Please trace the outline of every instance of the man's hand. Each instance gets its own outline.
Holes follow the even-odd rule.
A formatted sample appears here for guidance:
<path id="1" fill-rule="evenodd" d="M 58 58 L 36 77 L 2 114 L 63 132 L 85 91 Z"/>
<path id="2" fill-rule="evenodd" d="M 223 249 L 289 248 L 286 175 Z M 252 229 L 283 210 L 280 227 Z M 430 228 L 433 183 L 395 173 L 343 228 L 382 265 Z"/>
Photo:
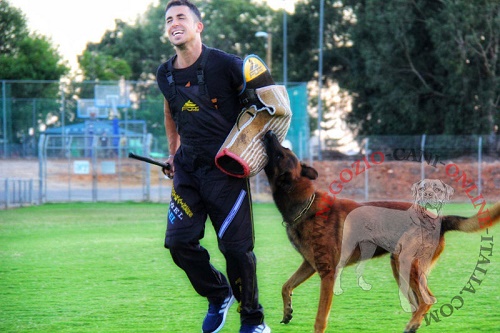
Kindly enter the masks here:
<path id="1" fill-rule="evenodd" d="M 173 179 L 175 171 L 174 162 L 173 164 L 174 156 L 175 155 L 170 155 L 166 161 L 164 162 L 170 167 L 168 168 L 162 168 L 162 171 L 167 178 L 172 179 Z"/>

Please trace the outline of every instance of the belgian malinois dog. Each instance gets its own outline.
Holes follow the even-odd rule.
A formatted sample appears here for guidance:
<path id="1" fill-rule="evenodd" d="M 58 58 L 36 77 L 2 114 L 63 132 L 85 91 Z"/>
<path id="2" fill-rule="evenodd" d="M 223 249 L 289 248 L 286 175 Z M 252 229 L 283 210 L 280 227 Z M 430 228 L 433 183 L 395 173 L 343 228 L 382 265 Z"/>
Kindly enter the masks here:
<path id="1" fill-rule="evenodd" d="M 285 283 L 282 288 L 284 311 L 282 323 L 288 324 L 292 318 L 292 291 L 317 272 L 321 279 L 319 304 L 314 327 L 314 333 L 325 333 L 334 292 L 335 281 L 338 274 L 343 240 L 347 241 L 345 237 L 359 237 L 355 229 L 351 229 L 348 233 L 344 234 L 344 224 L 348 216 L 357 217 L 356 210 L 363 207 L 381 208 L 394 211 L 394 216 L 403 216 L 404 220 L 409 213 L 402 211 L 412 211 L 412 202 L 374 202 L 360 203 L 346 199 L 334 198 L 325 192 L 316 190 L 313 182 L 319 175 L 315 169 L 300 162 L 291 150 L 283 147 L 272 132 L 267 132 L 264 138 L 264 142 L 269 161 L 265 169 L 275 203 L 283 218 L 289 240 L 303 257 L 303 262 L 297 270 Z M 406 244 L 390 249 L 377 243 L 371 257 L 376 257 L 390 253 L 393 274 L 399 286 L 403 284 L 408 286 L 407 300 L 411 305 L 412 316 L 405 329 L 405 333 L 416 332 L 424 317 L 432 305 L 433 294 L 428 288 L 426 276 L 429 272 L 432 265 L 421 266 L 421 262 L 417 256 L 411 262 L 409 275 L 399 273 L 401 250 Z M 478 217 L 440 216 L 438 240 L 433 245 L 433 252 L 430 257 L 431 264 L 436 261 L 444 249 L 444 233 L 453 230 L 468 232 L 479 231 L 482 226 Z M 488 227 L 500 220 L 500 202 L 488 209 L 490 217 Z M 353 264 L 362 259 L 359 245 L 354 248 L 345 265 Z M 368 223 L 377 223 L 376 216 Z M 403 283 L 399 279 L 410 279 Z M 375 240 L 379 235 L 373 235 Z"/>

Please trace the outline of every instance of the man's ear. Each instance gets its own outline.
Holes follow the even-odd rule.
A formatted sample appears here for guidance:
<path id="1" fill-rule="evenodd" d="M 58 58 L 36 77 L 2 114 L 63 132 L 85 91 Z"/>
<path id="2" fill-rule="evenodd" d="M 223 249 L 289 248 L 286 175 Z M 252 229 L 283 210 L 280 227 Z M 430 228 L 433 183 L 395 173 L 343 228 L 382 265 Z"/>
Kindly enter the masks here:
<path id="1" fill-rule="evenodd" d="M 204 28 L 204 24 L 201 22 L 197 22 L 196 24 L 197 28 L 197 32 L 201 33 L 202 31 L 203 33 Z"/>
<path id="2" fill-rule="evenodd" d="M 319 175 L 317 171 L 317 170 L 312 167 L 305 165 L 307 164 L 301 163 L 301 176 L 304 176 L 312 180 L 313 180 L 317 179 L 318 175 Z"/>

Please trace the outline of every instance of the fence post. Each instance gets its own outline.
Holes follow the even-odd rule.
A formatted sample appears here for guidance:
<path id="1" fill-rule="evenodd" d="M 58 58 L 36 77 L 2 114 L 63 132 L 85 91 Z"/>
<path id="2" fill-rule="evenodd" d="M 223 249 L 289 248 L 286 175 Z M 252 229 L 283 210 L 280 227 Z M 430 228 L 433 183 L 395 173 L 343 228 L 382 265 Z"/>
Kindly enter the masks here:
<path id="1" fill-rule="evenodd" d="M 95 134 L 91 134 L 92 138 L 91 154 L 92 174 L 92 202 L 97 202 L 98 183 L 97 180 L 98 175 L 97 174 L 97 156 L 96 158 L 97 150 L 97 146 L 98 138 Z"/>
<path id="2" fill-rule="evenodd" d="M 33 196 L 33 179 L 30 179 L 29 182 L 29 204 L 33 204 L 34 203 Z"/>
<path id="3" fill-rule="evenodd" d="M 477 193 L 481 194 L 482 192 L 482 136 L 479 136 L 478 145 L 478 190 L 479 192 Z"/>
<path id="4" fill-rule="evenodd" d="M 7 157 L 7 111 L 6 90 L 6 81 L 2 79 L 2 99 L 3 119 L 3 144 L 4 148 L 3 151 L 4 159 L 8 158 Z"/>
<path id="5" fill-rule="evenodd" d="M 64 82 L 61 82 L 60 86 L 61 102 L 61 106 L 60 110 L 61 114 L 61 124 L 62 130 L 61 135 L 62 133 L 63 144 L 65 141 L 66 132 L 65 129 L 65 116 L 66 118 L 65 111 L 65 94 L 64 90 L 65 86 Z"/>
<path id="6" fill-rule="evenodd" d="M 39 168 L 39 203 L 41 204 L 45 202 L 45 195 L 46 193 L 44 185 L 46 181 L 44 171 L 46 167 L 46 160 L 44 157 L 45 138 L 45 134 L 41 134 L 39 140 L 38 146 Z"/>
<path id="7" fill-rule="evenodd" d="M 16 202 L 16 183 L 14 178 L 12 181 L 12 203 L 15 204 Z"/>
<path id="8" fill-rule="evenodd" d="M 145 163 L 144 162 L 143 167 L 145 167 L 145 176 L 143 185 L 144 187 L 143 200 L 150 201 L 151 180 L 150 178 L 151 168 L 149 163 Z M 149 156 L 150 152 L 150 147 L 152 143 L 152 136 L 151 134 L 147 134 L 143 136 L 143 140 L 144 144 L 143 150 L 146 156 Z"/>
<path id="9" fill-rule="evenodd" d="M 9 178 L 5 179 L 5 208 L 8 209 L 10 205 L 9 187 Z"/>
<path id="10" fill-rule="evenodd" d="M 22 206 L 24 202 L 24 184 L 23 180 L 19 179 L 18 180 L 18 203 Z"/>
<path id="11" fill-rule="evenodd" d="M 425 169 L 424 164 L 426 159 L 424 158 L 425 154 L 425 148 L 426 138 L 426 134 L 423 134 L 421 140 L 421 180 L 425 179 Z"/>
<path id="12" fill-rule="evenodd" d="M 365 175 L 365 201 L 368 201 L 369 199 L 369 168 L 366 168 Z M 369 156 L 369 139 L 367 136 L 366 140 L 365 149 L 365 156 L 367 160 Z"/>
<path id="13" fill-rule="evenodd" d="M 71 167 L 72 166 L 71 161 L 71 145 L 72 141 L 71 136 L 67 135 L 69 136 L 63 136 L 61 144 L 61 148 L 65 153 L 67 157 L 67 164 L 68 186 L 68 199 L 71 203 L 72 199 L 72 173 L 73 171 Z"/>

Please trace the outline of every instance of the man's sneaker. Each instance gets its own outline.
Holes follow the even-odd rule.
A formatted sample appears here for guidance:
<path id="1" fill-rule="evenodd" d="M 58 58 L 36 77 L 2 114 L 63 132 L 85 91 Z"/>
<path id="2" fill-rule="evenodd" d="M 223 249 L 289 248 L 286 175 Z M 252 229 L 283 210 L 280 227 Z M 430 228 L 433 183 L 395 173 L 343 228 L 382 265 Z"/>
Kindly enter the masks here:
<path id="1" fill-rule="evenodd" d="M 223 327 L 225 323 L 226 317 L 229 309 L 233 303 L 234 303 L 235 299 L 232 293 L 220 304 L 209 304 L 208 312 L 203 322 L 202 329 L 202 333 L 215 333 L 220 331 Z"/>
<path id="2" fill-rule="evenodd" d="M 254 325 L 249 325 L 243 324 L 240 329 L 240 333 L 271 333 L 271 328 L 264 323 L 256 326 Z"/>

